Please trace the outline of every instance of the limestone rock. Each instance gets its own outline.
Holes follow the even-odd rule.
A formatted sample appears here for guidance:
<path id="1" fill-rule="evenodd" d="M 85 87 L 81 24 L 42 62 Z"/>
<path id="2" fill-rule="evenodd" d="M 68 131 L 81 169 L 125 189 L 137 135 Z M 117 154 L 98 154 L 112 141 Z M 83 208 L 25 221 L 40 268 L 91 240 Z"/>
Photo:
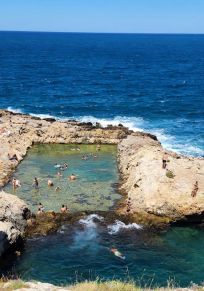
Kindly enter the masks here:
<path id="1" fill-rule="evenodd" d="M 19 238 L 23 235 L 26 225 L 26 219 L 29 215 L 29 211 L 27 206 L 24 202 L 14 195 L 8 194 L 4 192 L 0 192 L 0 256 L 12 245 L 16 243 Z"/>
<path id="2" fill-rule="evenodd" d="M 119 169 L 122 177 L 123 183 L 122 187 L 131 199 L 132 211 L 144 211 L 161 216 L 167 216 L 176 219 L 182 219 L 191 215 L 200 215 L 204 214 L 204 159 L 200 158 L 194 158 L 186 157 L 167 151 L 168 156 L 167 169 L 162 169 L 162 159 L 164 151 L 160 143 L 150 137 L 146 136 L 131 135 L 119 143 L 118 148 Z M 195 197 L 192 197 L 192 192 L 195 188 L 196 180 L 198 185 Z"/>

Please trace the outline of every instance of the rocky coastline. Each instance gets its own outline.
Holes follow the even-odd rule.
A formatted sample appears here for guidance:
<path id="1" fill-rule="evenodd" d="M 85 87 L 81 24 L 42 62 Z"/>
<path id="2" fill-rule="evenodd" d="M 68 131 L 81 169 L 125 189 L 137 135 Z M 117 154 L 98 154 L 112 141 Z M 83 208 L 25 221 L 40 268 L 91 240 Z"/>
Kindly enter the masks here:
<path id="1" fill-rule="evenodd" d="M 120 125 L 103 128 L 98 124 L 94 125 L 91 123 L 82 123 L 75 121 L 61 121 L 53 119 L 42 119 L 27 115 L 14 113 L 0 109 L 0 134 L 1 138 L 0 161 L 0 188 L 8 183 L 13 173 L 26 154 L 28 149 L 34 144 L 40 143 L 45 144 L 56 144 L 60 143 L 67 144 L 116 144 L 118 148 L 118 166 L 121 180 L 119 190 L 123 196 L 115 211 L 114 215 L 125 221 L 144 223 L 146 222 L 149 226 L 164 225 L 181 221 L 184 223 L 196 222 L 201 224 L 204 220 L 204 159 L 200 158 L 186 157 L 163 149 L 156 137 L 150 134 L 141 132 L 134 132 Z M 30 233 L 41 234 L 37 229 L 42 230 L 42 223 L 39 219 L 34 227 L 30 225 L 26 227 L 29 216 L 29 210 L 25 203 L 16 196 L 4 192 L 0 192 L 0 256 L 12 245 L 25 234 L 30 236 Z M 45 232 L 54 231 L 64 220 L 71 221 L 74 217 L 66 216 L 68 217 L 60 216 L 54 217 L 48 213 L 47 218 L 47 224 L 44 230 Z M 168 155 L 167 168 L 162 169 L 162 157 L 165 151 Z M 9 160 L 9 156 L 15 156 L 15 159 Z M 198 186 L 195 193 L 195 184 Z M 129 206 L 127 206 L 127 198 L 129 201 Z"/>

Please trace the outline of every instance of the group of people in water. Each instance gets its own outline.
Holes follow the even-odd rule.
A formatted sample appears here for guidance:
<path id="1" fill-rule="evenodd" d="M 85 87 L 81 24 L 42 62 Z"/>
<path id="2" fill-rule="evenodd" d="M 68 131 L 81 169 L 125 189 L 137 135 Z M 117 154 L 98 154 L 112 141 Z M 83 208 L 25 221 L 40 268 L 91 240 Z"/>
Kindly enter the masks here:
<path id="1" fill-rule="evenodd" d="M 61 173 L 67 169 L 68 169 L 68 163 L 64 162 L 66 163 L 60 164 L 56 163 L 53 167 L 57 169 L 57 173 L 56 175 L 57 177 L 61 177 L 64 175 Z M 33 181 L 32 186 L 34 189 L 39 190 L 40 188 L 40 181 L 42 181 L 43 180 L 36 177 L 34 177 Z M 17 179 L 14 177 L 11 182 L 14 190 L 21 187 L 21 183 L 19 179 Z M 87 160 L 91 157 L 95 159 L 96 158 L 98 157 L 96 156 L 98 155 L 90 153 L 92 154 L 86 154 L 82 155 L 81 159 L 83 160 Z M 39 215 L 45 212 L 45 209 L 41 202 L 37 206 L 37 214 Z M 59 212 L 63 213 L 67 213 L 69 211 L 67 205 L 63 204 L 62 205 Z M 47 186 L 51 188 L 54 187 L 54 183 L 52 179 L 50 177 L 47 181 Z M 68 176 L 68 180 L 73 181 L 74 181 L 77 179 L 77 175 L 73 173 L 72 174 Z M 17 159 L 16 155 L 8 155 L 9 160 L 12 160 Z M 58 186 L 56 186 L 55 189 L 55 191 L 59 191 L 62 189 Z M 100 145 L 97 145 L 96 148 L 97 151 L 100 151 L 101 147 Z M 70 150 L 73 150 L 80 151 L 80 148 L 78 146 L 77 148 L 73 148 Z"/>

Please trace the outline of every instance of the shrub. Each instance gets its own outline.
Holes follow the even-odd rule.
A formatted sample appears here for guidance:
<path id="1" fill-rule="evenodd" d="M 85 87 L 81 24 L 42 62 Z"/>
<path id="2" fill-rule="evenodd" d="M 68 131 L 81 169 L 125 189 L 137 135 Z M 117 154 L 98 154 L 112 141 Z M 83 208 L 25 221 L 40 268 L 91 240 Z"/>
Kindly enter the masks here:
<path id="1" fill-rule="evenodd" d="M 166 176 L 169 178 L 171 178 L 171 179 L 175 177 L 175 176 L 171 170 L 167 170 L 166 172 Z"/>

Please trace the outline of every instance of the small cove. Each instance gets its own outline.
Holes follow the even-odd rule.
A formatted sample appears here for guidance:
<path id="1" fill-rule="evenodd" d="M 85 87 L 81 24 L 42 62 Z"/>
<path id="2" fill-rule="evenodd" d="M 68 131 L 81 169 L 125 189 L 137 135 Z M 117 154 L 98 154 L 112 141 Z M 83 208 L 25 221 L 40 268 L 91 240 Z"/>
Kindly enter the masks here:
<path id="1" fill-rule="evenodd" d="M 49 282 L 59 285 L 71 284 L 77 281 L 94 280 L 98 277 L 103 280 L 116 279 L 125 280 L 132 279 L 144 286 L 166 286 L 168 280 L 173 279 L 179 286 L 187 286 L 192 282 L 201 284 L 203 279 L 204 265 L 204 255 L 203 246 L 204 232 L 201 228 L 183 227 L 174 227 L 157 233 L 138 225 L 126 225 L 119 221 L 109 224 L 105 218 L 105 211 L 110 211 L 116 202 L 121 197 L 114 186 L 118 181 L 119 177 L 117 168 L 116 153 L 116 146 L 102 144 L 100 152 L 96 151 L 96 145 L 35 145 L 29 150 L 28 154 L 17 169 L 14 176 L 21 180 L 22 187 L 14 192 L 10 183 L 5 187 L 6 191 L 17 195 L 26 201 L 31 209 L 35 212 L 38 202 L 42 203 L 47 210 L 59 211 L 61 204 L 66 203 L 72 212 L 88 210 L 95 211 L 104 211 L 104 216 L 90 215 L 72 225 L 63 225 L 55 234 L 28 239 L 20 256 L 9 262 L 2 269 L 0 263 L 0 274 L 10 273 L 15 274 L 25 280 L 36 280 L 44 282 Z M 68 163 L 68 169 L 62 171 L 62 177 L 57 177 L 57 169 L 54 164 Z M 110 248 L 117 248 L 125 257 L 124 261 L 111 253 Z M 35 176 L 39 178 L 39 190 L 33 189 L 32 184 Z M 77 175 L 77 180 L 72 182 L 66 178 L 73 173 Z M 48 179 L 53 179 L 54 187 L 50 188 L 46 185 Z M 61 186 L 61 191 L 55 191 L 55 186 Z M 82 159 L 83 155 L 87 155 L 87 160 Z"/>

